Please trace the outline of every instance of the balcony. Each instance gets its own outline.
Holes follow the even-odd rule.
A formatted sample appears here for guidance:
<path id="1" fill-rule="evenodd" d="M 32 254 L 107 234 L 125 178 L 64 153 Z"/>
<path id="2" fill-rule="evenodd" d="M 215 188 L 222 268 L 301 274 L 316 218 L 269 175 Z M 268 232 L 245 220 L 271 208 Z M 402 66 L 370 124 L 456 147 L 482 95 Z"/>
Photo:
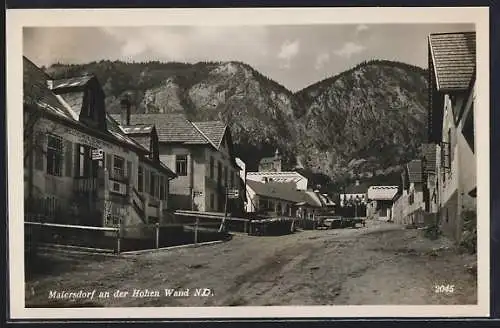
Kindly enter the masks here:
<path id="1" fill-rule="evenodd" d="M 98 184 L 97 182 L 97 178 L 93 177 L 75 177 L 73 187 L 74 192 L 81 193 L 96 193 L 97 191 Z"/>

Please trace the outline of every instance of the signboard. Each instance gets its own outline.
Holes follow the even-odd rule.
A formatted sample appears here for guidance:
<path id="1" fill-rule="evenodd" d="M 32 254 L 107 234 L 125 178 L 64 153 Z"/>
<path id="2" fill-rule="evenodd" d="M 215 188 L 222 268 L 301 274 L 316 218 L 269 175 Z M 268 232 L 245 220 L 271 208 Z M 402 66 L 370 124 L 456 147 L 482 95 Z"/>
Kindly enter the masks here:
<path id="1" fill-rule="evenodd" d="M 102 160 L 103 158 L 103 149 L 92 149 L 91 156 L 93 161 L 94 160 Z"/>
<path id="2" fill-rule="evenodd" d="M 239 198 L 239 190 L 237 189 L 229 189 L 227 192 L 227 194 L 228 198 L 232 199 Z"/>

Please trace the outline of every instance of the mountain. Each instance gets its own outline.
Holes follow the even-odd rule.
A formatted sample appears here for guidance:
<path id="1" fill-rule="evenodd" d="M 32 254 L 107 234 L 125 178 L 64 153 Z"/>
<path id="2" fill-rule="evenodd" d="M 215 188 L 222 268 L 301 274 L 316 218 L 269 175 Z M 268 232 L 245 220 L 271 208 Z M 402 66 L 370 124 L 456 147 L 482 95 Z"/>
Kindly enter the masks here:
<path id="1" fill-rule="evenodd" d="M 237 62 L 162 63 L 158 62 L 133 63 L 102 61 L 79 65 L 55 64 L 45 70 L 56 79 L 89 73 L 95 74 L 104 87 L 108 112 L 119 113 L 119 99 L 126 93 L 133 97 L 133 112 L 165 112 L 184 111 L 191 120 L 204 120 L 223 119 L 231 125 L 237 153 L 246 163 L 250 170 L 256 170 L 260 158 L 273 155 L 275 149 L 279 148 L 285 159 L 284 167 L 290 169 L 299 163 L 303 166 L 302 172 L 311 177 L 313 184 L 327 184 L 330 179 L 348 179 L 356 175 L 368 176 L 391 174 L 403 163 L 418 154 L 418 145 L 425 140 L 425 108 L 427 104 L 427 93 L 426 70 L 401 63 L 386 61 L 376 61 L 364 62 L 347 71 L 309 86 L 295 94 L 278 83 L 266 77 L 245 63 Z"/>
<path id="2" fill-rule="evenodd" d="M 425 141 L 426 134 L 427 72 L 420 68 L 402 63 L 387 61 L 371 61 L 362 63 L 347 71 L 309 86 L 295 94 L 297 101 L 302 104 L 302 112 L 296 113 L 300 134 L 298 148 L 302 164 L 314 170 L 320 170 L 325 174 L 338 177 L 343 176 L 351 177 L 358 174 L 365 177 L 390 174 L 398 169 L 399 165 L 408 161 L 419 155 L 420 144 Z"/>

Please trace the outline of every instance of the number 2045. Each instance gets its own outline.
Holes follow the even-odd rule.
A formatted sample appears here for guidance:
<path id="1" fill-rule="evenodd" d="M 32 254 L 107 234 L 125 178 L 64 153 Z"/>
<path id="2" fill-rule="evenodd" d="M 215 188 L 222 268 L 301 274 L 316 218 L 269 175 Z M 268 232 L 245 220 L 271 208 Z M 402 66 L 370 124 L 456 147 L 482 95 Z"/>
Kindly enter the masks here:
<path id="1" fill-rule="evenodd" d="M 435 285 L 434 288 L 434 292 L 437 293 L 443 293 L 450 294 L 454 292 L 455 290 L 455 286 L 453 285 Z"/>

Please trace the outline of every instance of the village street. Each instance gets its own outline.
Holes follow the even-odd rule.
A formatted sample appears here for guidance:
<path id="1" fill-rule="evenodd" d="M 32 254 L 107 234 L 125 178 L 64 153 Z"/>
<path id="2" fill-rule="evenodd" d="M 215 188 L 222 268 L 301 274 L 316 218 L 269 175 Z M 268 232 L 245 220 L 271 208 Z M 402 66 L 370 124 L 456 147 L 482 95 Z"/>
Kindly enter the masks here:
<path id="1" fill-rule="evenodd" d="M 467 267 L 475 262 L 475 256 L 455 253 L 445 239 L 433 241 L 423 238 L 423 231 L 388 223 L 368 221 L 366 228 L 305 231 L 300 231 L 292 235 L 259 237 L 242 235 L 235 235 L 231 241 L 213 245 L 154 252 L 117 258 L 113 257 L 58 254 L 44 255 L 40 260 L 46 270 L 26 279 L 26 307 L 49 306 L 183 306 L 291 305 L 430 304 L 476 304 L 476 285 L 474 276 Z M 67 300 L 49 299 L 50 291 L 66 292 L 91 291 L 95 289 L 96 293 L 92 299 Z M 158 291 L 160 296 L 132 297 L 133 289 Z M 190 296 L 165 296 L 164 289 L 184 290 L 190 288 Z M 208 288 L 214 293 L 210 296 L 202 297 L 193 295 L 196 288 Z M 114 298 L 115 290 L 129 291 L 127 296 Z M 99 291 L 110 291 L 110 298 L 97 298 Z M 452 289 L 436 291 L 436 285 L 453 285 Z"/>

